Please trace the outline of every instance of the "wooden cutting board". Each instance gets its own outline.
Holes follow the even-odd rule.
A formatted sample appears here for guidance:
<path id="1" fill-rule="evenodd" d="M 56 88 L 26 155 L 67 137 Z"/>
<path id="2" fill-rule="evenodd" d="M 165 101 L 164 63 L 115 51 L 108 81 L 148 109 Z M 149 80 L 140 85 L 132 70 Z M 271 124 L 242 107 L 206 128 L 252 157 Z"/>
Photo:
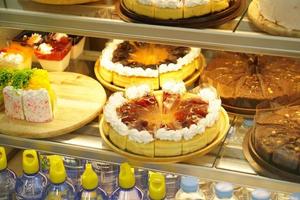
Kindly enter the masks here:
<path id="1" fill-rule="evenodd" d="M 32 0 L 35 2 L 47 4 L 60 5 L 67 5 L 80 4 L 93 2 L 100 1 L 98 0 Z"/>
<path id="2" fill-rule="evenodd" d="M 57 96 L 57 102 L 55 116 L 52 122 L 44 123 L 33 123 L 21 120 L 15 120 L 7 117 L 2 109 L 0 113 L 0 133 L 27 138 L 47 138 L 69 133 L 85 125 L 97 117 L 101 111 L 106 101 L 106 94 L 103 88 L 99 82 L 87 76 L 75 73 L 65 72 L 50 72 L 49 76 L 51 84 Z"/>

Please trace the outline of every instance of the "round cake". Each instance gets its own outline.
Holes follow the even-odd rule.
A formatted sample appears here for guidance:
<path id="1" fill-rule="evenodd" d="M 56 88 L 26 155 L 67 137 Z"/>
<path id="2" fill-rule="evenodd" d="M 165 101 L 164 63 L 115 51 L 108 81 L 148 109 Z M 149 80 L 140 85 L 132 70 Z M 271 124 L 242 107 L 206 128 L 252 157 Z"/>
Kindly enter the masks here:
<path id="1" fill-rule="evenodd" d="M 99 75 L 107 82 L 112 83 L 117 86 L 120 86 L 125 88 L 132 85 L 137 84 L 145 83 L 150 85 L 152 89 L 159 89 L 166 81 L 175 79 L 179 81 L 185 80 L 192 76 L 196 70 L 200 70 L 205 64 L 204 59 L 201 54 L 201 50 L 198 48 L 182 47 L 148 43 L 117 40 L 113 40 L 107 44 L 100 57 L 100 64 Z"/>
<path id="2" fill-rule="evenodd" d="M 217 136 L 220 130 L 220 121 L 219 119 L 221 106 L 221 102 L 218 98 L 214 88 L 208 87 L 201 89 L 198 94 L 187 93 L 183 82 L 174 82 L 170 81 L 163 85 L 163 91 L 153 93 L 148 85 L 143 85 L 133 86 L 126 89 L 125 93 L 119 92 L 113 94 L 109 99 L 104 109 L 104 131 L 114 145 L 121 149 L 141 155 L 152 157 L 177 156 L 187 154 L 199 150 L 212 142 Z"/>
<path id="3" fill-rule="evenodd" d="M 226 9 L 229 5 L 229 0 L 123 0 L 126 7 L 137 14 L 145 16 L 152 18 L 167 20 L 172 19 L 180 19 L 184 18 L 197 17 L 216 12 Z"/>
<path id="4" fill-rule="evenodd" d="M 300 175 L 300 104 L 296 105 L 292 105 L 271 110 L 272 111 L 258 112 L 255 118 L 256 124 L 252 141 L 254 145 L 255 150 L 264 160 L 278 167 L 283 169 Z"/>
<path id="5" fill-rule="evenodd" d="M 268 56 L 263 56 L 240 53 L 221 52 L 215 55 L 215 57 L 209 62 L 202 75 L 202 81 L 209 83 L 216 87 L 219 93 L 222 98 L 222 102 L 226 105 L 237 107 L 254 109 L 257 104 L 265 100 L 271 100 L 281 96 L 297 94 L 300 90 L 300 60 L 298 59 Z"/>

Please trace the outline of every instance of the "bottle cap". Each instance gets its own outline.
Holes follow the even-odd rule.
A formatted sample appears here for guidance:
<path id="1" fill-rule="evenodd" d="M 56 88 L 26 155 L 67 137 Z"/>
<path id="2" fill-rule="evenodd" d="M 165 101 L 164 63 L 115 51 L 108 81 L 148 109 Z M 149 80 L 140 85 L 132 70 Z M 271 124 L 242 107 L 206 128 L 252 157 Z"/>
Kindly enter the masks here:
<path id="1" fill-rule="evenodd" d="M 191 176 L 183 176 L 181 179 L 181 188 L 184 192 L 188 193 L 197 192 L 199 188 L 199 182 L 198 178 Z"/>
<path id="2" fill-rule="evenodd" d="M 262 189 L 258 189 L 254 190 L 251 194 L 252 200 L 269 200 L 271 195 L 270 192 L 266 191 L 268 190 Z"/>
<path id="3" fill-rule="evenodd" d="M 92 190 L 98 187 L 98 177 L 96 173 L 94 171 L 91 164 L 86 164 L 86 167 L 84 172 L 81 177 L 81 179 L 82 187 L 87 190 Z"/>
<path id="4" fill-rule="evenodd" d="M 295 192 L 297 193 L 292 193 L 289 199 L 290 200 L 300 200 L 300 192 Z"/>
<path id="5" fill-rule="evenodd" d="M 215 190 L 216 196 L 220 199 L 222 199 L 231 198 L 233 193 L 233 185 L 231 183 L 225 182 L 220 182 L 215 185 Z"/>
<path id="6" fill-rule="evenodd" d="M 7 160 L 6 153 L 4 147 L 0 147 L 0 171 L 6 169 L 7 167 Z"/>
<path id="7" fill-rule="evenodd" d="M 54 155 L 48 157 L 50 161 L 50 169 L 49 173 L 50 173 L 49 177 L 51 182 L 55 184 L 59 184 L 64 182 L 65 181 L 67 176 L 66 173 L 65 168 L 63 164 L 62 158 L 60 156 Z"/>
<path id="8" fill-rule="evenodd" d="M 158 173 L 154 173 L 150 176 L 149 185 L 149 195 L 151 199 L 152 200 L 161 200 L 165 198 L 166 194 L 166 189 L 165 178 L 162 174 Z"/>
<path id="9" fill-rule="evenodd" d="M 24 173 L 29 175 L 34 174 L 39 172 L 39 161 L 37 152 L 34 150 L 24 150 L 23 155 L 23 159 L 22 161 L 23 165 L 23 169 Z"/>
<path id="10" fill-rule="evenodd" d="M 131 169 L 130 165 L 127 163 L 123 163 L 120 165 L 119 182 L 119 187 L 126 189 L 129 189 L 135 186 L 135 178 L 134 174 Z"/>

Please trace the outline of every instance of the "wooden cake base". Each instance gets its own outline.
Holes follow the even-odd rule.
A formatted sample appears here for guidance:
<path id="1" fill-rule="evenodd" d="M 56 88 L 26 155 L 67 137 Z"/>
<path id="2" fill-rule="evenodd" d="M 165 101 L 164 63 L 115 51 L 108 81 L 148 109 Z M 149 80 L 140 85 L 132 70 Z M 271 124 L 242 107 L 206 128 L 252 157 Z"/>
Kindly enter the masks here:
<path id="1" fill-rule="evenodd" d="M 32 0 L 32 1 L 45 4 L 60 5 L 67 5 L 80 4 L 93 2 L 100 1 L 98 0 Z"/>
<path id="2" fill-rule="evenodd" d="M 274 23 L 266 19 L 260 14 L 258 6 L 258 0 L 253 0 L 249 6 L 248 11 L 248 16 L 252 23 L 261 30 L 273 35 L 278 35 L 292 37 L 300 37 L 300 31 L 294 30 L 289 30 L 284 27 Z"/>
<path id="3" fill-rule="evenodd" d="M 23 120 L 15 120 L 7 117 L 3 111 L 0 112 L 0 132 L 8 135 L 29 138 L 49 138 L 68 133 L 80 128 L 90 122 L 98 116 L 106 101 L 106 94 L 104 89 L 98 81 L 87 76 L 75 73 L 65 72 L 50 72 L 49 75 L 51 85 L 57 96 L 57 102 L 55 116 L 51 122 L 43 123 L 34 123 Z"/>

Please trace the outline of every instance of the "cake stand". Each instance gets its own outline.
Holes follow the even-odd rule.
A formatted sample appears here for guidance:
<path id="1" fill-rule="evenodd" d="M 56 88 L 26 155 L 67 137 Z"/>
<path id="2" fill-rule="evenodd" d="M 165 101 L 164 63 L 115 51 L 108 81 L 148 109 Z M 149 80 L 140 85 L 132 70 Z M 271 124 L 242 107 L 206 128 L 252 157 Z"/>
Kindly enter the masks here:
<path id="1" fill-rule="evenodd" d="M 4 111 L 0 111 L 0 133 L 1 133 L 13 136 L 29 138 L 49 138 L 69 133 L 80 128 L 93 120 L 98 116 L 106 101 L 106 94 L 104 89 L 98 81 L 87 76 L 75 73 L 65 72 L 50 72 L 49 77 L 51 85 L 57 96 L 57 104 L 55 110 L 56 110 L 54 118 L 51 122 L 43 123 L 34 123 L 23 120 L 15 120 L 7 117 Z"/>
<path id="2" fill-rule="evenodd" d="M 249 163 L 250 165 L 258 174 L 272 178 L 281 180 L 284 179 L 288 181 L 290 181 L 300 183 L 300 175 L 298 174 L 283 170 L 268 162 L 263 159 L 256 151 L 253 145 L 252 140 L 253 135 L 254 131 L 254 127 L 248 131 L 248 132 L 244 138 L 243 145 L 243 152 L 245 157 Z"/>
<path id="3" fill-rule="evenodd" d="M 183 155 L 178 156 L 160 157 L 149 157 L 136 154 L 120 149 L 111 142 L 108 137 L 104 130 L 103 123 L 104 125 L 104 120 L 103 116 L 100 122 L 99 128 L 100 130 L 100 134 L 104 142 L 115 152 L 123 156 L 127 159 L 129 160 L 142 162 L 149 163 L 174 163 L 190 159 L 195 157 L 199 157 L 204 155 L 208 153 L 218 146 L 219 144 L 223 142 L 224 138 L 225 138 L 230 127 L 228 114 L 226 112 L 222 107 L 220 116 L 221 124 L 217 138 L 214 139 L 214 141 L 205 147 L 201 149 L 191 153 Z"/>
<path id="4" fill-rule="evenodd" d="M 249 19 L 253 22 L 253 24 L 261 30 L 273 35 L 278 35 L 292 37 L 300 37 L 300 31 L 295 30 L 291 30 L 287 29 L 284 27 L 270 21 L 265 18 L 260 14 L 258 6 L 258 0 L 253 0 L 250 4 L 248 10 L 248 15 Z"/>

